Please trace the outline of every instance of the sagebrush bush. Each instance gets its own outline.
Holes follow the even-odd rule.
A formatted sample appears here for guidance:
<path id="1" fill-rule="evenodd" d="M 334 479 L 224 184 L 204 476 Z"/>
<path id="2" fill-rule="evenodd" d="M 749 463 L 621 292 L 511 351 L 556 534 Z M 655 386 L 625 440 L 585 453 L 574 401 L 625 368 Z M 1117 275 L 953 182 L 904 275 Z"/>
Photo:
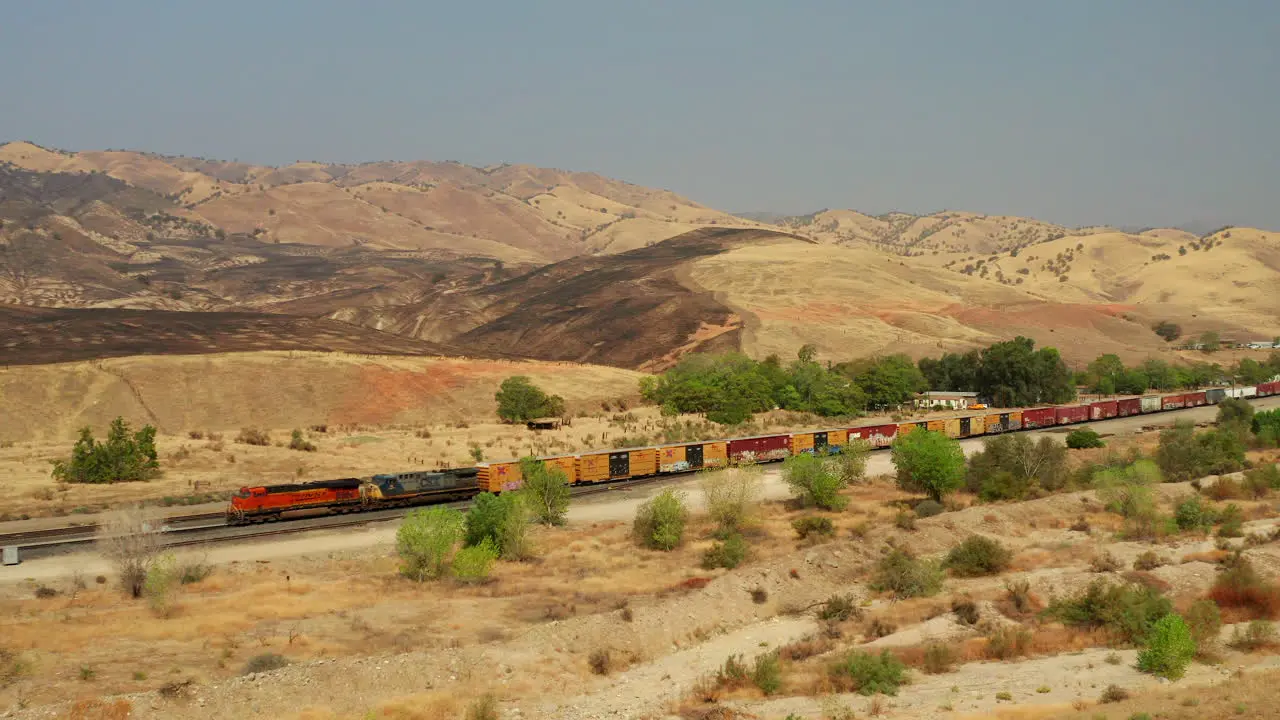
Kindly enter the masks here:
<path id="1" fill-rule="evenodd" d="M 1032 638 L 1030 631 L 1019 625 L 1006 625 L 994 629 L 987 637 L 987 642 L 984 650 L 987 657 L 999 660 L 1006 660 L 1027 655 L 1029 651 Z"/>
<path id="2" fill-rule="evenodd" d="M 784 461 L 782 470 L 784 479 L 801 505 L 831 510 L 841 510 L 848 504 L 848 499 L 838 493 L 849 484 L 833 463 L 813 455 L 803 453 L 789 457 Z"/>
<path id="3" fill-rule="evenodd" d="M 1134 561 L 1133 566 L 1134 570 L 1141 571 L 1151 571 L 1167 563 L 1154 551 L 1148 550 L 1139 555 Z"/>
<path id="4" fill-rule="evenodd" d="M 805 516 L 793 520 L 792 526 L 800 539 L 807 539 L 812 536 L 830 537 L 834 535 L 835 530 L 833 522 L 830 518 L 818 516 Z"/>
<path id="5" fill-rule="evenodd" d="M 588 659 L 588 664 L 593 673 L 599 675 L 609 675 L 612 670 L 612 654 L 610 650 L 606 648 L 597 648 L 590 653 Z"/>
<path id="6" fill-rule="evenodd" d="M 818 614 L 819 619 L 826 620 L 842 621 L 861 616 L 861 610 L 857 605 L 855 598 L 851 595 L 833 594 L 820 607 Z"/>
<path id="7" fill-rule="evenodd" d="M 897 694 L 899 687 L 905 683 L 905 665 L 897 658 L 884 650 L 878 655 L 852 650 L 847 656 L 829 668 L 829 676 L 834 684 L 839 688 L 857 692 L 862 695 L 883 694 L 892 696 Z"/>
<path id="8" fill-rule="evenodd" d="M 1242 632 L 1238 626 L 1234 629 L 1229 644 L 1232 648 L 1246 652 L 1250 652 L 1272 646 L 1276 641 L 1276 631 L 1273 623 L 1266 620 L 1252 620 Z"/>
<path id="9" fill-rule="evenodd" d="M 782 683 L 782 677 L 779 653 L 775 651 L 759 655 L 755 658 L 751 674 L 751 681 L 766 695 L 773 695 L 781 689 Z"/>
<path id="10" fill-rule="evenodd" d="M 736 532 L 729 535 L 725 540 L 714 543 L 712 547 L 705 551 L 702 560 L 703 569 L 726 568 L 730 569 L 735 568 L 745 560 L 747 553 L 747 543 L 742 534 Z"/>
<path id="11" fill-rule="evenodd" d="M 1147 647 L 1139 653 L 1137 663 L 1140 670 L 1172 680 L 1180 679 L 1197 651 L 1196 643 L 1183 619 L 1176 614 L 1169 613 L 1154 623 L 1146 640 Z"/>
<path id="12" fill-rule="evenodd" d="M 638 509 L 633 525 L 633 536 L 639 544 L 649 548 L 667 551 L 672 550 L 681 544 L 689 513 L 686 506 L 683 494 L 667 488 L 641 505 Z"/>
<path id="13" fill-rule="evenodd" d="M 306 439 L 300 429 L 294 429 L 291 434 L 291 438 L 288 447 L 292 450 L 307 452 L 314 452 L 318 449 L 315 444 Z"/>
<path id="14" fill-rule="evenodd" d="M 490 693 L 486 693 L 475 700 L 468 706 L 466 713 L 465 720 L 499 720 L 499 711 L 498 702 L 496 696 Z"/>
<path id="15" fill-rule="evenodd" d="M 255 427 L 242 428 L 234 440 L 236 443 L 259 446 L 269 446 L 271 443 L 270 437 L 268 433 Z"/>
<path id="16" fill-rule="evenodd" d="M 485 537 L 478 545 L 462 548 L 454 555 L 451 565 L 451 570 L 454 578 L 463 583 L 480 583 L 488 579 L 493 566 L 500 554 L 491 537 Z"/>
<path id="17" fill-rule="evenodd" d="M 944 561 L 943 566 L 957 576 L 970 577 L 999 574 L 1008 568 L 1012 558 L 1012 552 L 996 540 L 977 535 L 972 535 L 950 550 Z"/>
<path id="18" fill-rule="evenodd" d="M 877 564 L 871 586 L 874 590 L 891 592 L 898 598 L 920 597 L 933 595 L 940 591 L 943 583 L 943 573 L 938 563 L 916 558 L 903 549 L 895 548 L 882 558 Z"/>
<path id="19" fill-rule="evenodd" d="M 1215 602 L 1208 600 L 1198 600 L 1189 607 L 1185 615 L 1184 619 L 1200 654 L 1210 654 L 1217 644 L 1222 623 L 1220 610 Z"/>
<path id="20" fill-rule="evenodd" d="M 1243 610 L 1252 618 L 1274 618 L 1280 615 L 1280 589 L 1273 583 L 1263 578 L 1246 558 L 1237 554 L 1229 558 L 1223 569 L 1217 576 L 1214 584 L 1209 592 L 1209 598 L 1222 608 L 1234 608 Z"/>
<path id="21" fill-rule="evenodd" d="M 1101 580 L 1095 580 L 1083 591 L 1073 596 L 1055 599 L 1046 612 L 1051 616 L 1068 625 L 1105 629 L 1120 641 L 1138 644 L 1143 642 L 1157 621 L 1172 611 L 1172 602 L 1153 588 L 1123 584 L 1110 584 Z"/>
<path id="22" fill-rule="evenodd" d="M 957 655 L 950 645 L 935 642 L 928 645 L 924 651 L 923 662 L 923 668 L 927 674 L 940 674 L 952 671 Z"/>
<path id="23" fill-rule="evenodd" d="M 1098 448 L 1105 447 L 1105 443 L 1097 432 L 1089 428 L 1080 428 L 1069 433 L 1066 439 L 1067 448 L 1076 449 Z"/>
<path id="24" fill-rule="evenodd" d="M 283 656 L 275 653 L 263 653 L 253 657 L 247 662 L 242 670 L 241 674 L 245 675 L 276 670 L 284 667 L 289 664 L 289 660 Z"/>
<path id="25" fill-rule="evenodd" d="M 926 518 L 938 515 L 945 511 L 945 506 L 931 499 L 927 499 L 916 504 L 914 510 L 915 514 L 920 518 Z"/>
<path id="26" fill-rule="evenodd" d="M 1186 531 L 1207 531 L 1216 522 L 1216 515 L 1212 508 L 1205 504 L 1198 495 L 1193 495 L 1180 502 L 1176 507 L 1174 515 L 1175 521 L 1179 529 Z"/>
<path id="27" fill-rule="evenodd" d="M 1234 504 L 1228 504 L 1223 510 L 1219 518 L 1220 525 L 1217 533 L 1219 537 L 1231 538 L 1243 536 L 1243 513 L 1240 507 Z"/>
<path id="28" fill-rule="evenodd" d="M 749 525 L 753 518 L 758 500 L 761 477 L 760 469 L 752 466 L 704 473 L 701 485 L 709 518 L 717 524 L 719 532 L 726 535 L 741 531 Z"/>

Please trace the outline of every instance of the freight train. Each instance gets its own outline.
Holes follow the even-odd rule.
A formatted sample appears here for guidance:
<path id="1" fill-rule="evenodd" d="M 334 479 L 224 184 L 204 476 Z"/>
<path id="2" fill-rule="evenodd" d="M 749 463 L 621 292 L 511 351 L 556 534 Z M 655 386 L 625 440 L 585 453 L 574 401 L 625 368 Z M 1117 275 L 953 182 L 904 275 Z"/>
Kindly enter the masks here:
<path id="1" fill-rule="evenodd" d="M 546 465 L 560 469 L 571 484 L 591 484 L 689 472 L 731 465 L 767 463 L 800 453 L 835 452 L 851 441 L 863 441 L 873 448 L 889 447 L 896 437 L 921 429 L 939 432 L 953 438 L 965 438 L 1073 424 L 1216 404 L 1227 397 L 1250 398 L 1280 395 L 1280 380 L 1246 387 L 1218 388 L 1177 394 L 1131 397 L 1080 404 L 994 412 L 979 412 L 938 419 L 804 431 L 721 440 L 674 443 L 646 447 L 595 451 L 540 458 Z M 482 491 L 498 493 L 518 489 L 522 480 L 519 462 L 514 460 L 443 471 L 420 471 L 294 484 L 244 487 L 232 498 L 226 514 L 230 525 L 278 521 L 285 512 L 306 510 L 345 513 L 467 499 Z"/>

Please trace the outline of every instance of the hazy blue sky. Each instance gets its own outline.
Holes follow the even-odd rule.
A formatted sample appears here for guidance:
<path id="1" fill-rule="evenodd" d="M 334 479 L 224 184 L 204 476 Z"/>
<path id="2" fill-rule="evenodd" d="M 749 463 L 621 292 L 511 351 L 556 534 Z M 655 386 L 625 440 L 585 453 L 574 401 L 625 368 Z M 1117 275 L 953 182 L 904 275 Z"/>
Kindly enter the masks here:
<path id="1" fill-rule="evenodd" d="M 594 171 L 641 184 L 665 187 L 723 209 L 803 212 L 825 207 L 926 212 L 945 208 L 1028 215 L 1069 224 L 1171 224 L 1194 220 L 1280 228 L 1280 1 L 1135 0 L 820 2 L 747 1 L 523 2 L 67 2 L 5 3 L 0 31 L 0 137 L 75 149 L 129 148 L 275 164 L 297 160 L 452 159 L 479 166 L 506 161 Z"/>

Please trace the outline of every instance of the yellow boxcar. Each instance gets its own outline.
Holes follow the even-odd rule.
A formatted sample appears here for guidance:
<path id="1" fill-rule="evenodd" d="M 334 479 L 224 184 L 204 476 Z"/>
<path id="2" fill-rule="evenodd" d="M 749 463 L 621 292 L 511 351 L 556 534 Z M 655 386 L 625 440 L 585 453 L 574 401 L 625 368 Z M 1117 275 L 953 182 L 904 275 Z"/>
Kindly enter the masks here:
<path id="1" fill-rule="evenodd" d="M 989 414 L 983 417 L 984 428 L 988 429 L 994 432 L 1001 432 L 1008 429 L 1002 423 L 1001 414 L 997 413 L 998 414 Z"/>
<path id="2" fill-rule="evenodd" d="M 676 445 L 674 446 L 663 446 L 658 448 L 658 467 L 661 472 L 679 472 L 690 469 L 690 464 L 687 458 L 687 446 L 683 445 Z"/>
<path id="3" fill-rule="evenodd" d="M 970 429 L 969 436 L 972 436 L 985 434 L 985 418 L 982 416 L 974 416 L 970 418 Z"/>
<path id="4" fill-rule="evenodd" d="M 477 478 L 477 485 L 481 491 L 498 492 L 516 490 L 522 485 L 523 478 L 519 461 L 508 462 L 481 464 Z M 546 466 L 560 469 L 566 477 L 569 484 L 577 483 L 577 456 L 562 456 L 542 459 Z"/>
<path id="5" fill-rule="evenodd" d="M 792 433 L 790 440 L 790 447 L 792 455 L 800 454 L 801 452 L 812 451 L 814 447 L 814 433 Z"/>
<path id="6" fill-rule="evenodd" d="M 624 477 L 635 477 L 653 475 L 657 474 L 658 464 L 658 457 L 656 448 L 647 448 L 629 451 L 628 473 Z"/>
<path id="7" fill-rule="evenodd" d="M 934 432 L 945 433 L 946 429 L 946 420 L 931 420 L 927 422 L 927 430 Z"/>
<path id="8" fill-rule="evenodd" d="M 703 453 L 703 467 L 725 467 L 728 463 L 728 444 L 725 440 L 724 441 L 708 442 L 702 445 Z"/>
<path id="9" fill-rule="evenodd" d="M 959 438 L 961 435 L 961 418 L 950 418 L 940 422 L 943 422 L 943 431 L 946 436 L 950 438 Z M 932 426 L 932 422 L 929 424 Z"/>
<path id="10" fill-rule="evenodd" d="M 580 482 L 598 482 L 610 479 L 610 452 L 601 453 L 586 454 L 579 456 L 577 469 Z"/>
<path id="11" fill-rule="evenodd" d="M 918 428 L 916 423 L 902 423 L 898 425 L 897 436 L 902 436 L 908 434 Z"/>
<path id="12" fill-rule="evenodd" d="M 1022 428 L 1022 411 L 1012 411 L 1008 413 L 1009 417 L 1010 429 L 1019 430 Z"/>
<path id="13" fill-rule="evenodd" d="M 845 429 L 827 431 L 827 442 L 830 447 L 842 447 L 848 443 L 848 431 Z"/>

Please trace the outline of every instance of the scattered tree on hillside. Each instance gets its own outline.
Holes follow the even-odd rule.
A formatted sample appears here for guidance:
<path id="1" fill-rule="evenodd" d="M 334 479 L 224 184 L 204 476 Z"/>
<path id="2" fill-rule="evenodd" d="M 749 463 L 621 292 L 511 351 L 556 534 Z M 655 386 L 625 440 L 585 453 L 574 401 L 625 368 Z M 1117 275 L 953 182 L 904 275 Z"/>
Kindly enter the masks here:
<path id="1" fill-rule="evenodd" d="M 103 443 L 96 443 L 89 427 L 83 427 L 68 461 L 55 461 L 52 476 L 60 482 L 81 483 L 112 483 L 122 481 L 146 480 L 156 475 L 159 467 L 155 441 L 156 429 L 149 424 L 134 433 L 122 417 L 117 417 L 111 424 L 107 440 Z"/>
<path id="2" fill-rule="evenodd" d="M 1221 342 L 1218 333 L 1214 331 L 1207 331 L 1201 335 L 1198 345 L 1200 349 L 1206 353 L 1212 353 L 1220 350 Z"/>
<path id="3" fill-rule="evenodd" d="M 1181 326 L 1166 320 L 1158 323 L 1151 328 L 1159 336 L 1169 342 L 1176 340 L 1181 337 L 1182 331 Z"/>
<path id="4" fill-rule="evenodd" d="M 564 401 L 561 397 L 547 394 L 533 384 L 529 378 L 524 376 L 512 376 L 503 381 L 495 396 L 498 406 L 498 415 L 506 423 L 524 422 L 543 417 L 562 416 L 565 411 Z"/>
<path id="5" fill-rule="evenodd" d="M 965 458 L 958 442 L 941 433 L 920 429 L 916 429 L 906 434 L 897 436 L 892 446 L 892 459 L 896 467 L 898 484 L 903 490 L 927 493 L 934 501 L 941 502 L 942 498 L 962 486 L 965 473 Z"/>

